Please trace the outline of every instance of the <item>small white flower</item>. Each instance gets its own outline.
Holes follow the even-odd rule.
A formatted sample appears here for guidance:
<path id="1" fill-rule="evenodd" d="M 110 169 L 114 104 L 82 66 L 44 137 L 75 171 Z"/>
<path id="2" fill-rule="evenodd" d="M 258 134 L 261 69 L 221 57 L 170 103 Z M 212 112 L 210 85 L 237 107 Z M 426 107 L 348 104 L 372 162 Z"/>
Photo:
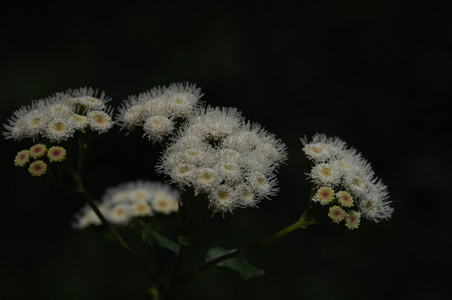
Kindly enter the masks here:
<path id="1" fill-rule="evenodd" d="M 45 131 L 43 135 L 47 138 L 52 142 L 56 142 L 58 143 L 66 140 L 72 137 L 75 131 L 75 126 L 74 128 L 73 124 L 70 119 L 57 118 L 59 119 L 54 119 L 48 123 Z"/>
<path id="2" fill-rule="evenodd" d="M 174 194 L 166 192 L 167 191 L 161 191 L 157 192 L 152 202 L 151 202 L 153 210 L 158 213 L 167 214 L 169 214 L 175 211 L 178 211 L 178 198 L 173 196 L 175 195 Z"/>
<path id="3" fill-rule="evenodd" d="M 194 166 L 190 164 L 184 163 L 182 163 L 178 165 L 171 171 L 170 175 L 172 179 L 176 184 L 177 182 L 182 189 L 183 187 L 184 186 L 191 186 L 194 180 L 196 180 L 196 170 Z"/>
<path id="4" fill-rule="evenodd" d="M 234 190 L 230 186 L 224 185 L 219 185 L 213 192 L 209 194 L 210 207 L 214 213 L 220 212 L 224 214 L 226 212 L 232 212 L 235 208 L 239 207 L 239 203 L 237 201 L 236 195 Z"/>
<path id="5" fill-rule="evenodd" d="M 111 129 L 113 125 L 113 122 L 111 117 L 109 113 L 103 111 L 93 110 L 88 112 L 87 117 L 87 121 L 91 129 L 100 133 L 104 133 Z"/>
<path id="6" fill-rule="evenodd" d="M 236 196 L 237 194 L 239 204 L 244 207 L 248 207 L 257 206 L 255 205 L 259 202 L 258 199 L 253 192 L 252 188 L 247 184 L 244 183 L 239 185 L 236 188 Z"/>
<path id="7" fill-rule="evenodd" d="M 303 150 L 308 158 L 316 162 L 326 162 L 330 160 L 341 156 L 342 155 L 346 145 L 343 141 L 338 138 L 334 137 L 335 138 L 328 137 L 324 134 L 315 134 L 313 137 L 311 142 L 308 142 L 307 138 L 301 139 L 303 146 Z"/>
<path id="8" fill-rule="evenodd" d="M 171 115 L 177 118 L 186 118 L 200 103 L 200 98 L 202 97 L 201 90 L 192 84 L 184 83 L 186 84 L 174 83 L 176 84 L 171 84 L 165 92 L 165 97 L 167 98 L 168 108 Z"/>
<path id="9" fill-rule="evenodd" d="M 247 181 L 249 185 L 257 196 L 266 196 L 275 194 L 276 190 L 275 186 L 275 182 L 274 178 L 270 178 L 264 174 L 259 172 L 253 172 L 248 176 Z"/>
<path id="10" fill-rule="evenodd" d="M 240 168 L 238 164 L 234 162 L 224 161 L 220 161 L 215 167 L 216 174 L 222 179 L 229 183 L 235 183 L 241 180 L 241 172 Z"/>
<path id="11" fill-rule="evenodd" d="M 194 181 L 193 184 L 196 194 L 200 193 L 207 192 L 214 189 L 219 183 L 219 177 L 216 173 L 216 170 L 212 168 L 200 168 L 196 170 L 196 176 Z"/>
<path id="12" fill-rule="evenodd" d="M 174 128 L 174 124 L 172 120 L 167 117 L 155 115 L 156 116 L 151 116 L 146 119 L 144 123 L 143 128 L 145 132 L 145 136 L 154 141 L 161 141 L 164 137 L 168 135 L 172 132 Z"/>
<path id="13" fill-rule="evenodd" d="M 40 109 L 34 109 L 29 112 L 25 117 L 26 135 L 32 138 L 33 138 L 44 133 L 46 129 L 47 123 L 51 120 L 44 110 Z"/>
<path id="14" fill-rule="evenodd" d="M 153 216 L 154 214 L 154 213 L 150 205 L 151 204 L 149 204 L 145 202 L 136 202 L 131 205 L 133 215 L 138 217 Z"/>
<path id="15" fill-rule="evenodd" d="M 337 185 L 340 181 L 342 174 L 339 169 L 335 164 L 331 163 L 321 163 L 316 165 L 311 169 L 310 176 L 314 183 L 320 186 L 333 186 Z"/>
<path id="16" fill-rule="evenodd" d="M 85 113 L 90 110 L 102 110 L 106 108 L 106 104 L 112 99 L 106 97 L 103 92 L 98 96 L 98 91 L 87 87 L 83 87 L 85 88 L 81 88 L 74 90 L 67 90 L 66 94 L 68 98 L 69 96 L 68 103 L 76 107 L 76 112 Z"/>
<path id="17" fill-rule="evenodd" d="M 135 127 L 143 125 L 144 106 L 139 104 L 135 104 L 131 105 L 129 101 L 121 107 L 118 112 L 117 118 L 117 122 L 121 127 L 122 130 L 124 128 L 130 131 L 132 131 Z"/>
<path id="18" fill-rule="evenodd" d="M 133 213 L 131 206 L 128 204 L 117 204 L 111 208 L 106 217 L 109 221 L 115 224 L 125 224 L 129 222 L 133 215 L 132 213 Z"/>
<path id="19" fill-rule="evenodd" d="M 76 114 L 75 113 L 70 116 L 71 123 L 72 123 L 75 130 L 83 132 L 85 128 L 89 125 L 88 122 L 87 117 L 82 115 Z"/>

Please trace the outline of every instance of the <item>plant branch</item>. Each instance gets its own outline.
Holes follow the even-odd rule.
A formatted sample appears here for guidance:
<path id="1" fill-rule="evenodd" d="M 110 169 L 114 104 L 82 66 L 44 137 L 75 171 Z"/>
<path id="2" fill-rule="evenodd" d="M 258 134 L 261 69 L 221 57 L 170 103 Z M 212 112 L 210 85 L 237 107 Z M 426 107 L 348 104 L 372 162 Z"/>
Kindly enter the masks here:
<path id="1" fill-rule="evenodd" d="M 315 224 L 315 220 L 307 220 L 307 209 L 298 221 L 279 231 L 255 243 L 241 248 L 234 251 L 218 257 L 207 262 L 195 269 L 191 272 L 183 276 L 178 280 L 178 284 L 182 284 L 186 282 L 190 281 L 198 275 L 205 271 L 211 267 L 216 265 L 219 263 L 237 256 L 242 255 L 253 250 L 261 247 L 268 244 L 273 241 L 280 238 L 297 229 L 300 228 L 306 229 L 309 225 Z"/>

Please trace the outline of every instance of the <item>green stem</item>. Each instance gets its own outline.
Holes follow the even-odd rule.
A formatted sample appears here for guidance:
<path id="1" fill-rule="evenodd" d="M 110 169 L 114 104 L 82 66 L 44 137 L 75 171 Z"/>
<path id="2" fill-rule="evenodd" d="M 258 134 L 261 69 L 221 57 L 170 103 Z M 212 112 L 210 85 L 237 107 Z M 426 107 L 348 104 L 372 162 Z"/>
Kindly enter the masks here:
<path id="1" fill-rule="evenodd" d="M 307 220 L 308 213 L 307 215 L 308 210 L 306 210 L 298 221 L 279 231 L 255 243 L 241 248 L 234 251 L 218 257 L 207 262 L 180 278 L 177 283 L 180 284 L 190 281 L 197 276 L 203 272 L 211 267 L 216 265 L 221 262 L 246 253 L 250 251 L 261 247 L 270 243 L 275 240 L 280 238 L 299 228 L 307 229 L 307 226 L 315 224 L 315 220 Z"/>
<path id="2" fill-rule="evenodd" d="M 125 249 L 129 254 L 141 267 L 151 280 L 155 282 L 157 286 L 162 292 L 166 292 L 167 286 L 156 276 L 148 269 L 147 264 L 126 242 L 104 216 L 84 186 L 81 177 L 84 168 L 87 151 L 92 140 L 92 137 L 88 137 L 88 141 L 81 137 L 79 139 L 79 154 L 76 173 L 71 164 L 66 165 L 66 170 L 73 181 L 75 185 L 75 191 L 80 194 L 93 210 L 102 223 L 103 227 L 107 230 L 123 249 Z"/>
<path id="3" fill-rule="evenodd" d="M 72 171 L 72 177 L 77 187 L 77 191 L 84 199 L 90 206 L 96 214 L 100 220 L 105 229 L 109 232 L 122 248 L 126 250 L 130 255 L 142 268 L 145 272 L 158 286 L 160 290 L 165 291 L 167 287 L 147 268 L 146 264 L 142 259 L 127 243 L 119 234 L 116 230 L 106 219 L 90 195 L 86 190 L 81 181 L 80 177 Z"/>

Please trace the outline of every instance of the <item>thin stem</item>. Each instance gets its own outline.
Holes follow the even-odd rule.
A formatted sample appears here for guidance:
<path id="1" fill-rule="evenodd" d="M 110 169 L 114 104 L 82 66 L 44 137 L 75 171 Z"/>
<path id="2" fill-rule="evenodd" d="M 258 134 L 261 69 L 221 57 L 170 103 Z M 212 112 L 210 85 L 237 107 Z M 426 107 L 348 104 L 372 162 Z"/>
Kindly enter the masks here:
<path id="1" fill-rule="evenodd" d="M 268 244 L 273 241 L 282 237 L 299 228 L 303 228 L 305 229 L 310 225 L 315 224 L 315 220 L 307 220 L 307 209 L 298 221 L 279 231 L 255 243 L 241 248 L 234 251 L 218 257 L 207 262 L 195 269 L 191 272 L 185 275 L 179 279 L 178 284 L 182 284 L 191 280 L 201 273 L 213 266 L 221 262 L 246 253 L 250 251 L 258 248 Z"/>
<path id="2" fill-rule="evenodd" d="M 121 247 L 127 251 L 132 257 L 142 268 L 146 273 L 158 286 L 162 291 L 166 290 L 166 286 L 147 268 L 146 263 L 142 259 L 127 243 L 119 234 L 113 226 L 108 222 L 84 187 L 78 175 L 72 172 L 72 176 L 77 186 L 77 191 L 91 207 L 101 221 L 104 227 L 113 237 L 117 241 Z"/>

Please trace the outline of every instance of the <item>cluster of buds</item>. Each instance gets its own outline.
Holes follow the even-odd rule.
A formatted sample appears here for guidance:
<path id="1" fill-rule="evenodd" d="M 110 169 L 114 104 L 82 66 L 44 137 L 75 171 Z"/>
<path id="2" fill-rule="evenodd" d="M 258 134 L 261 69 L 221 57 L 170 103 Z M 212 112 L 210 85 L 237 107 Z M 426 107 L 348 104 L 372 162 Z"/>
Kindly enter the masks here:
<path id="1" fill-rule="evenodd" d="M 58 146 L 53 146 L 48 149 L 46 145 L 42 144 L 36 144 L 29 149 L 23 150 L 18 152 L 15 158 L 14 162 L 16 166 L 23 167 L 27 166 L 29 164 L 28 170 L 32 176 L 42 176 L 46 174 L 48 169 L 48 164 L 43 160 L 47 159 L 51 163 L 62 162 L 66 157 L 66 151 L 64 147 Z"/>
<path id="2" fill-rule="evenodd" d="M 100 210 L 107 220 L 112 223 L 118 225 L 126 225 L 134 218 L 152 217 L 156 214 L 161 214 L 168 215 L 178 210 L 180 196 L 179 192 L 168 185 L 157 182 L 143 181 L 135 181 L 126 183 L 107 189 L 98 206 Z M 91 225 L 100 225 L 101 221 L 89 206 L 84 206 L 76 216 L 76 221 L 73 226 L 79 229 L 85 228 Z"/>
<path id="3" fill-rule="evenodd" d="M 328 209 L 327 216 L 335 223 L 344 222 L 347 229 L 355 229 L 359 227 L 361 215 L 370 220 L 376 222 L 390 217 L 393 210 L 389 205 L 387 187 L 375 175 L 369 163 L 355 149 L 347 147 L 346 143 L 338 138 L 332 138 L 322 134 L 316 134 L 311 141 L 302 139 L 304 153 L 311 163 L 311 170 L 307 175 L 314 187 L 314 192 L 311 200 Z"/>

